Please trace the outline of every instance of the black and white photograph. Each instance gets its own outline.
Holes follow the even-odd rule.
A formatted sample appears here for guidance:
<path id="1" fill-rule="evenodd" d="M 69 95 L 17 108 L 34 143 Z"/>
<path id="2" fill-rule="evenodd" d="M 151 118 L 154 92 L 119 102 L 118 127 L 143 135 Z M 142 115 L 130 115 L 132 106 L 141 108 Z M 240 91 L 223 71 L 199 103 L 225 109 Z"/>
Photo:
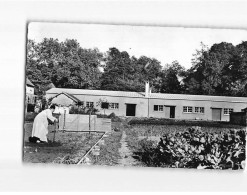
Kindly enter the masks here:
<path id="1" fill-rule="evenodd" d="M 247 30 L 231 29 L 147 26 L 69 23 L 30 22 L 27 27 L 26 59 L 25 76 L 25 107 L 23 135 L 23 163 L 28 164 L 35 163 L 73 166 L 90 166 L 145 167 L 230 170 L 244 170 L 246 161 L 247 86 Z"/>

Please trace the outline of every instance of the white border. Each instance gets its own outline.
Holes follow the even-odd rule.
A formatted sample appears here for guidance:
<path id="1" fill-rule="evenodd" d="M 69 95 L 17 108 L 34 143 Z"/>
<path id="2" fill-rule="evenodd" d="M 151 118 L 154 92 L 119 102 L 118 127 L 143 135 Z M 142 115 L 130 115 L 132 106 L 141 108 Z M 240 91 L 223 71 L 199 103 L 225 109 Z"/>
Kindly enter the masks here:
<path id="1" fill-rule="evenodd" d="M 71 1 L 7 1 L 0 0 L 0 62 L 1 66 L 0 89 L 1 93 L 0 102 L 1 133 L 0 138 L 0 190 L 5 191 L 246 191 L 247 177 L 247 172 L 231 171 L 174 170 L 176 169 L 146 168 L 90 167 L 56 166 L 39 164 L 25 165 L 21 164 L 23 119 L 24 85 L 25 46 L 28 21 L 88 23 L 138 25 L 171 26 L 229 28 L 247 29 L 247 2 L 241 1 L 198 1 L 97 1 Z"/>

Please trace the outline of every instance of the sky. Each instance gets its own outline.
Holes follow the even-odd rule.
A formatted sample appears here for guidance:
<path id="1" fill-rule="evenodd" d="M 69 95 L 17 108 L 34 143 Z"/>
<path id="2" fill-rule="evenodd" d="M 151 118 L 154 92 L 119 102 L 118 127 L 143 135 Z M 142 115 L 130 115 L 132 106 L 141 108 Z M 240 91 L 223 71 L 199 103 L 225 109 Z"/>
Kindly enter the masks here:
<path id="1" fill-rule="evenodd" d="M 227 42 L 236 45 L 243 41 L 247 41 L 247 31 L 242 30 L 199 28 L 166 27 L 148 26 L 138 26 L 116 25 L 83 24 L 55 23 L 49 23 L 31 22 L 28 27 L 28 38 L 40 43 L 45 38 L 54 38 L 64 42 L 67 39 L 76 39 L 82 48 L 93 48 L 97 47 L 101 52 L 107 52 L 111 47 L 115 47 L 121 51 L 127 51 L 130 56 L 134 56 L 138 58 L 143 55 L 151 58 L 155 58 L 160 61 L 162 66 L 163 66 L 176 60 L 187 69 L 191 67 L 191 60 L 196 50 L 201 48 L 201 42 L 210 47 L 216 43 Z"/>

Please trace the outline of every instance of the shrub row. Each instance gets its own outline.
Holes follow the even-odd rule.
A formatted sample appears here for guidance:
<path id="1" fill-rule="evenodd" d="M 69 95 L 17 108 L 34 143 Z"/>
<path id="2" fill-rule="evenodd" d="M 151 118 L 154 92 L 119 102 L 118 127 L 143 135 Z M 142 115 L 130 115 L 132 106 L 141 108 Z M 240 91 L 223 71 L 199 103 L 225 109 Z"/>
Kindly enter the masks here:
<path id="1" fill-rule="evenodd" d="M 127 123 L 130 125 L 177 125 L 192 126 L 211 127 L 225 127 L 223 126 L 230 127 L 239 127 L 239 125 L 233 125 L 226 121 L 212 121 L 194 120 L 185 120 L 171 119 L 159 118 L 155 118 L 149 117 L 151 118 L 133 118 Z"/>

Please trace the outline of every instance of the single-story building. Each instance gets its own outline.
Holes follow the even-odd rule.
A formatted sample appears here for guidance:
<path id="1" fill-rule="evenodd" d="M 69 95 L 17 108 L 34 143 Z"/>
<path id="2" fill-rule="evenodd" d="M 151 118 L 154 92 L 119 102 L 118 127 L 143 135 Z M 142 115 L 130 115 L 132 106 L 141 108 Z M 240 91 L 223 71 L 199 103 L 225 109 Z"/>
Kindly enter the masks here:
<path id="1" fill-rule="evenodd" d="M 229 121 L 229 114 L 232 112 L 240 112 L 247 106 L 247 98 L 245 97 L 210 96 L 206 95 L 169 94 L 157 93 L 151 93 L 148 81 L 145 88 L 145 92 L 110 91 L 104 90 L 71 89 L 59 88 L 52 88 L 46 92 L 46 98 L 57 96 L 60 94 L 60 98 L 66 101 L 72 101 L 65 93 L 71 95 L 79 100 L 81 104 L 87 107 L 94 106 L 101 113 L 110 114 L 113 112 L 118 116 L 154 117 L 163 118 L 188 119 L 191 120 L 204 120 L 225 121 Z M 108 109 L 101 108 L 102 102 L 107 102 L 109 106 Z"/>
<path id="2" fill-rule="evenodd" d="M 81 105 L 81 101 L 77 98 L 74 96 L 63 91 L 64 92 L 62 92 L 58 94 L 53 97 L 52 102 L 53 103 L 57 105 L 55 110 L 54 113 L 61 114 L 67 113 L 68 115 L 71 106 L 76 105 Z"/>

